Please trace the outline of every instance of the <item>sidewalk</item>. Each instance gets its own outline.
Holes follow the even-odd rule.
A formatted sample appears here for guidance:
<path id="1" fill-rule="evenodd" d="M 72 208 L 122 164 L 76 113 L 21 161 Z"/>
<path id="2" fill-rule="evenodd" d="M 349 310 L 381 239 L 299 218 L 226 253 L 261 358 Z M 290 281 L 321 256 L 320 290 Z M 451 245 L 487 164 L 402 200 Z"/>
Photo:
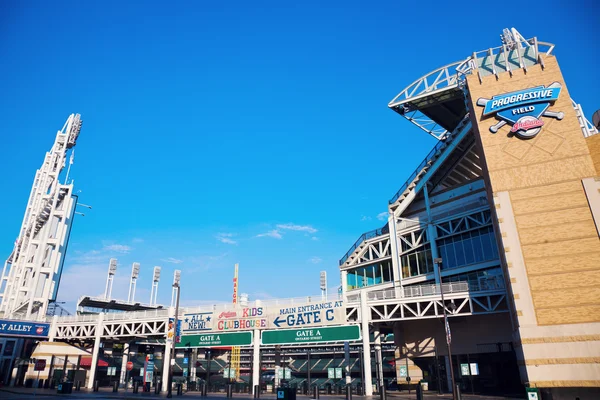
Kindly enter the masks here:
<path id="1" fill-rule="evenodd" d="M 18 399 L 20 400 L 42 398 L 97 399 L 129 399 L 133 400 L 146 399 L 162 399 L 166 398 L 166 393 L 155 395 L 153 391 L 148 393 L 140 392 L 136 394 L 129 390 L 120 389 L 118 393 L 113 393 L 111 388 L 101 388 L 97 393 L 87 389 L 78 392 L 73 390 L 72 394 L 62 395 L 57 393 L 56 389 L 37 389 L 34 396 L 34 389 L 30 388 L 16 387 L 5 387 L 0 389 L 0 398 L 5 399 Z M 226 393 L 209 393 L 207 397 L 201 397 L 199 392 L 186 392 L 181 396 L 177 396 L 175 390 L 173 393 L 173 399 L 189 399 L 222 400 L 226 399 Z M 462 398 L 466 400 L 516 400 L 518 399 L 499 396 L 490 396 L 463 394 Z M 416 399 L 416 393 L 412 390 L 411 393 L 405 392 L 388 392 L 387 395 L 390 399 L 405 399 L 409 400 Z M 425 393 L 424 400 L 452 400 L 452 394 L 446 394 L 440 395 L 431 391 L 431 393 Z M 320 398 L 328 400 L 345 400 L 345 395 L 321 395 Z M 252 395 L 233 393 L 233 399 L 246 400 L 253 399 Z M 358 400 L 379 400 L 379 395 L 374 395 L 370 397 L 353 395 L 352 398 Z M 262 393 L 260 399 L 274 399 L 277 397 L 272 393 Z M 297 399 L 308 400 L 313 398 L 305 395 L 297 395 Z"/>

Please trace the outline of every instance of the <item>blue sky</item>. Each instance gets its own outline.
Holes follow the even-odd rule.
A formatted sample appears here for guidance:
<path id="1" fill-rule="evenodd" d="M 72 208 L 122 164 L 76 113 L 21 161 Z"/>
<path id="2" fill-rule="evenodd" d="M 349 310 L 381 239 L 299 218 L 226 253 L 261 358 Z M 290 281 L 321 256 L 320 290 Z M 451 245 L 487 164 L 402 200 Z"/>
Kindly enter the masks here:
<path id="1" fill-rule="evenodd" d="M 319 271 L 327 270 L 331 287 L 339 284 L 338 260 L 362 232 L 382 226 L 377 216 L 386 210 L 387 202 L 433 145 L 435 140 L 387 108 L 387 103 L 407 85 L 433 69 L 467 57 L 471 52 L 500 45 L 499 35 L 504 27 L 515 27 L 525 36 L 553 43 L 571 95 L 582 104 L 589 118 L 599 106 L 597 5 L 592 2 L 529 1 L 518 5 L 478 2 L 472 6 L 442 2 L 231 2 L 29 2 L 5 1 L 0 16 L 0 78 L 4 173 L 0 175 L 2 222 L 0 226 L 0 254 L 8 257 L 19 228 L 34 174 L 69 113 L 80 112 L 84 121 L 72 173 L 81 202 L 94 206 L 75 221 L 58 299 L 73 303 L 81 294 L 102 294 L 109 257 L 117 257 L 120 263 L 114 290 L 116 297 L 126 298 L 128 276 L 133 260 L 142 264 L 137 300 L 148 301 L 152 266 L 164 267 L 158 301 L 169 303 L 173 269 L 182 269 L 182 301 L 187 305 L 203 301 L 230 301 L 233 263 L 240 262 L 240 290 L 255 298 L 303 296 L 318 293 Z"/>

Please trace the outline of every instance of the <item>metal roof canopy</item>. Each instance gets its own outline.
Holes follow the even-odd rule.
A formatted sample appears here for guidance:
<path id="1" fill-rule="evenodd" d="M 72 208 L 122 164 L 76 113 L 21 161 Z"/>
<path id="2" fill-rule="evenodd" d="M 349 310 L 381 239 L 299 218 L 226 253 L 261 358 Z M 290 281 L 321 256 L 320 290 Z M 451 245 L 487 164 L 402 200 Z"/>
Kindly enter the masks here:
<path id="1" fill-rule="evenodd" d="M 163 307 L 161 305 L 155 306 L 146 305 L 139 303 L 129 303 L 117 300 L 106 299 L 106 300 L 89 296 L 85 296 L 79 300 L 78 307 L 86 307 L 100 309 L 104 310 L 127 311 L 134 311 L 149 310 L 160 309 Z"/>

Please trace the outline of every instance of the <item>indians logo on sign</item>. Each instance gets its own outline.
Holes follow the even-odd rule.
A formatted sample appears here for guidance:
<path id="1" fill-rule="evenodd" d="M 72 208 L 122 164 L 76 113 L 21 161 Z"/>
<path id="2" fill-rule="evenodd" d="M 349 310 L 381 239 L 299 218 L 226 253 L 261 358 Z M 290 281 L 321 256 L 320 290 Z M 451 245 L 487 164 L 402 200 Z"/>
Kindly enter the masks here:
<path id="1" fill-rule="evenodd" d="M 503 126 L 508 123 L 512 126 L 510 132 L 523 139 L 530 139 L 536 136 L 545 122 L 539 118 L 542 116 L 555 118 L 561 121 L 564 117 L 564 112 L 558 112 L 548 111 L 548 107 L 557 100 L 561 91 L 562 87 L 559 82 L 555 82 L 547 86 L 541 86 L 494 96 L 493 99 L 479 98 L 476 105 L 484 107 L 483 117 L 494 114 L 500 121 L 489 128 L 492 133 L 496 133 Z"/>

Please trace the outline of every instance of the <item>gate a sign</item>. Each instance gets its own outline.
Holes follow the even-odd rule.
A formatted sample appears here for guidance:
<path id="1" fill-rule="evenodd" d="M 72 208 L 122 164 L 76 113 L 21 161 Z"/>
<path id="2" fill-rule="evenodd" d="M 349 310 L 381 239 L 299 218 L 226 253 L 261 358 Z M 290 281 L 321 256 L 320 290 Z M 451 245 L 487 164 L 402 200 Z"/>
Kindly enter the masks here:
<path id="1" fill-rule="evenodd" d="M 46 360 L 44 359 L 39 359 L 35 361 L 34 371 L 44 371 L 46 367 Z"/>

